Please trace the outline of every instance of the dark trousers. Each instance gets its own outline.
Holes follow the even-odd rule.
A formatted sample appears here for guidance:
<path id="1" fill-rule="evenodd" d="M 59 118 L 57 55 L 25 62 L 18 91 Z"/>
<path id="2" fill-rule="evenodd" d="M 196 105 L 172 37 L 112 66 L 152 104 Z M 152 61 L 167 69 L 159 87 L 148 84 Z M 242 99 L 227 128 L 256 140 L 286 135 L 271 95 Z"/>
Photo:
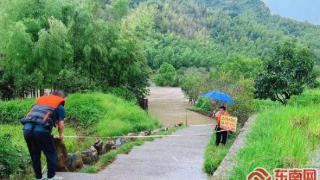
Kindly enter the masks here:
<path id="1" fill-rule="evenodd" d="M 226 145 L 228 135 L 228 131 L 222 131 L 222 129 L 220 128 L 216 128 L 216 143 L 217 147 L 221 142 L 223 145 Z M 219 132 L 220 131 L 222 132 Z"/>
<path id="2" fill-rule="evenodd" d="M 47 162 L 48 176 L 48 178 L 51 178 L 55 176 L 56 167 L 57 161 L 57 156 L 55 148 L 53 136 L 49 133 L 43 132 L 39 132 L 28 130 L 24 130 L 24 137 L 28 147 L 31 158 L 34 171 L 37 179 L 41 179 L 42 177 L 41 160 L 41 151 L 45 154 Z"/>

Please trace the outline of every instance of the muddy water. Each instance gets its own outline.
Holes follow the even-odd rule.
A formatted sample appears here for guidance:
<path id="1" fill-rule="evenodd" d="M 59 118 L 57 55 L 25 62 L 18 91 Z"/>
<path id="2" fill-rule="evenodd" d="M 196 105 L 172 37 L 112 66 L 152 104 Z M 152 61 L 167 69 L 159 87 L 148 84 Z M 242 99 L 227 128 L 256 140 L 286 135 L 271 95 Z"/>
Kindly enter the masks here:
<path id="1" fill-rule="evenodd" d="M 150 87 L 150 96 L 148 97 L 149 101 L 149 113 L 156 117 L 160 119 L 163 125 L 169 126 L 177 124 L 181 122 L 185 123 L 187 119 L 188 125 L 211 124 L 214 122 L 209 118 L 201 115 L 197 113 L 191 111 L 187 111 L 187 107 L 188 108 L 192 106 L 188 103 L 188 100 L 182 92 L 181 88 L 163 87 Z"/>

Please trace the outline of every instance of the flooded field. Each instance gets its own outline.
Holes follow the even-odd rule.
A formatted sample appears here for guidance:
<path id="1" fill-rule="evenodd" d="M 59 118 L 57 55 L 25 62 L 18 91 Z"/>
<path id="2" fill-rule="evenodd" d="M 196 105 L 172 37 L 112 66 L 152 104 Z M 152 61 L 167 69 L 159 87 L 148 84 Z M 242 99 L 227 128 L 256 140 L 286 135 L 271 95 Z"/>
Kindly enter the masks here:
<path id="1" fill-rule="evenodd" d="M 197 113 L 191 111 L 187 111 L 187 108 L 190 108 L 191 106 L 188 102 L 188 100 L 182 92 L 181 88 L 165 87 L 150 87 L 150 96 L 148 97 L 149 101 L 149 112 L 154 116 L 159 118 L 163 124 L 168 126 L 177 124 L 181 122 L 185 123 L 187 121 L 189 125 L 212 124 L 214 121 L 209 118 L 201 115 Z"/>

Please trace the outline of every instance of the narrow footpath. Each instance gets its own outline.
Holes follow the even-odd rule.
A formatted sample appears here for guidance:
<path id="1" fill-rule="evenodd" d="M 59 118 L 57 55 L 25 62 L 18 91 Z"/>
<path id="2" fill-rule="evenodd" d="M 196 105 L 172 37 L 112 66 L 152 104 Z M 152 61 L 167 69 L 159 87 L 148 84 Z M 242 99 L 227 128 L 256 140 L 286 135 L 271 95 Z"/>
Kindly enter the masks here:
<path id="1" fill-rule="evenodd" d="M 193 136 L 191 135 L 208 134 L 212 131 L 212 126 L 208 125 L 195 125 L 175 133 L 177 135 L 183 135 L 180 137 L 168 137 L 155 140 L 151 142 L 146 142 L 143 146 L 134 148 L 128 155 L 124 154 L 117 157 L 116 161 L 100 172 L 93 175 L 76 173 L 68 173 L 62 174 L 65 179 L 76 180 L 85 180 L 89 179 L 102 180 L 187 180 L 204 180 L 208 178 L 202 169 L 203 163 L 204 151 L 210 137 L 209 135 L 203 136 Z"/>
<path id="2" fill-rule="evenodd" d="M 89 179 L 106 180 L 186 180 L 198 180 L 207 179 L 207 175 L 203 172 L 203 168 L 204 153 L 212 132 L 213 127 L 210 119 L 193 112 L 185 110 L 189 105 L 180 88 L 164 88 L 152 87 L 149 99 L 149 107 L 150 113 L 159 118 L 163 124 L 167 126 L 182 122 L 188 121 L 189 127 L 174 133 L 177 137 L 171 136 L 163 138 L 157 139 L 151 142 L 147 142 L 142 146 L 136 147 L 128 154 L 119 155 L 115 161 L 105 169 L 96 174 L 72 173 L 58 173 L 66 180 L 85 180 Z"/>

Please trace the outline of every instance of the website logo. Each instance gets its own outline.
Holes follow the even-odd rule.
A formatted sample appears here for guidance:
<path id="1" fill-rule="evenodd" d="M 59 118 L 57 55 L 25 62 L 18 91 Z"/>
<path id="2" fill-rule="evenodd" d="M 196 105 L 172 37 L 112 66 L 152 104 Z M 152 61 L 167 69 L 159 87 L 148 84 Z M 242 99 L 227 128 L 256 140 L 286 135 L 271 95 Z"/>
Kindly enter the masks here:
<path id="1" fill-rule="evenodd" d="M 257 167 L 259 168 L 257 168 L 249 174 L 248 173 L 247 180 L 271 180 L 271 175 L 263 168 Z"/>
<path id="2" fill-rule="evenodd" d="M 247 180 L 294 180 L 318 180 L 318 173 L 317 169 L 312 168 L 298 169 L 297 168 L 293 169 L 274 169 L 273 172 L 273 176 L 267 171 L 263 168 L 259 167 L 257 168 L 249 174 L 247 176 Z"/>

